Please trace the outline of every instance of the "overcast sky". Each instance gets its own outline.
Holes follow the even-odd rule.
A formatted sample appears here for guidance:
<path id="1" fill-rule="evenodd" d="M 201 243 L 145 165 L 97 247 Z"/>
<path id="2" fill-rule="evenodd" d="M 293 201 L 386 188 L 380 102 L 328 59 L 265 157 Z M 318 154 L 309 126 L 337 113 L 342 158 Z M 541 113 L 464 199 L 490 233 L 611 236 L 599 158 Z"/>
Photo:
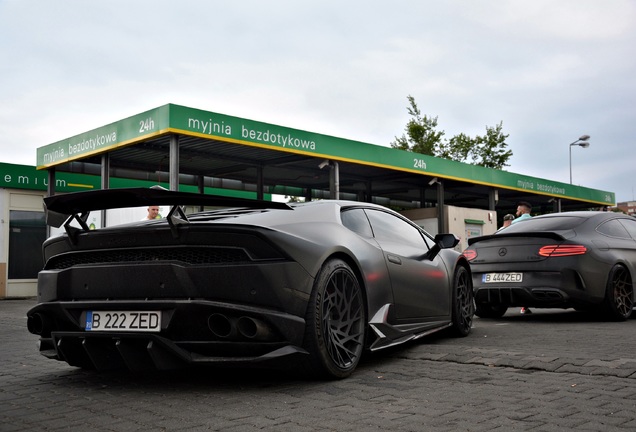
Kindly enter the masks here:
<path id="1" fill-rule="evenodd" d="M 412 94 L 423 114 L 438 118 L 438 127 L 449 137 L 459 133 L 484 135 L 486 127 L 501 123 L 513 156 L 507 171 L 569 183 L 569 144 L 585 133 L 591 136 L 589 148 L 572 147 L 572 175 L 574 184 L 616 193 L 617 202 L 635 199 L 636 179 L 636 0 L 470 0 L 320 1 L 66 0 L 0 0 L 0 162 L 36 165 L 36 148 L 168 103 L 386 146 L 403 132 L 408 119 L 407 96 Z"/>

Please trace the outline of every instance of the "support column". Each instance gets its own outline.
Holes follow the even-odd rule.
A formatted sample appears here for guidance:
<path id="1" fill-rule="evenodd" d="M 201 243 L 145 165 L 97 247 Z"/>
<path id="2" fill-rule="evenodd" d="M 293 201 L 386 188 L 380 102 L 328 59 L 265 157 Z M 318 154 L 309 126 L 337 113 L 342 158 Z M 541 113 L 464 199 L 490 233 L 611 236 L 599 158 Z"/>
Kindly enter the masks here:
<path id="1" fill-rule="evenodd" d="M 257 168 L 257 180 L 256 178 L 257 184 L 256 183 L 257 190 L 257 199 L 259 200 L 263 200 L 264 198 L 264 167 L 259 165 Z"/>
<path id="2" fill-rule="evenodd" d="M 179 135 L 173 135 L 170 137 L 169 160 L 169 175 L 170 191 L 179 191 Z"/>
<path id="3" fill-rule="evenodd" d="M 197 178 L 197 183 L 198 191 L 201 195 L 205 193 L 205 177 L 202 175 L 198 175 Z M 200 211 L 204 211 L 204 206 L 200 205 L 198 210 Z"/>
<path id="4" fill-rule="evenodd" d="M 437 195 L 438 217 L 438 233 L 444 233 L 446 229 L 444 224 L 445 220 L 445 216 L 444 193 L 444 188 L 442 180 L 437 180 Z"/>
<path id="5" fill-rule="evenodd" d="M 54 167 L 52 167 L 47 169 L 48 184 L 47 185 L 47 196 L 51 196 L 55 195 L 55 186 L 56 172 Z"/>
<path id="6" fill-rule="evenodd" d="M 55 176 L 56 172 L 54 167 L 52 167 L 47 169 L 47 178 L 48 182 L 47 187 L 47 196 L 49 197 L 55 195 Z M 51 237 L 51 226 L 47 224 L 46 227 L 46 237 L 47 239 Z"/>
<path id="7" fill-rule="evenodd" d="M 329 195 L 330 199 L 339 199 L 339 166 L 337 162 L 329 160 L 325 160 L 318 165 L 320 169 L 327 167 L 329 168 Z"/>
<path id="8" fill-rule="evenodd" d="M 496 210 L 496 206 L 498 202 L 498 190 L 493 188 L 492 187 L 489 191 L 488 203 L 488 209 L 492 211 Z"/>
<path id="9" fill-rule="evenodd" d="M 109 153 L 102 154 L 101 163 L 101 190 L 105 190 L 109 189 L 110 179 L 110 160 Z M 101 210 L 101 226 L 106 228 L 107 224 L 107 210 Z"/>
<path id="10" fill-rule="evenodd" d="M 330 195 L 331 199 L 339 199 L 339 167 L 338 162 L 330 161 Z"/>

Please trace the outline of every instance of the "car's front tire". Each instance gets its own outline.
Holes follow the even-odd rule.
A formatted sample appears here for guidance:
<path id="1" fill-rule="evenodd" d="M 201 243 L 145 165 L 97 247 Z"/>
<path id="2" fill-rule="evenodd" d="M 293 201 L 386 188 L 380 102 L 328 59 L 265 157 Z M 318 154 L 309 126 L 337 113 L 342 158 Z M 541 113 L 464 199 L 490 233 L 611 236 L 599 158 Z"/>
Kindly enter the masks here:
<path id="1" fill-rule="evenodd" d="M 460 265 L 456 267 L 453 283 L 452 310 L 452 324 L 451 328 L 453 333 L 458 336 L 466 336 L 470 333 L 472 326 L 474 311 L 474 302 L 472 282 L 470 273 L 466 267 Z"/>
<path id="2" fill-rule="evenodd" d="M 634 304 L 633 295 L 633 286 L 631 276 L 628 270 L 623 266 L 617 263 L 611 270 L 609 274 L 606 289 L 604 307 L 604 311 L 608 318 L 615 321 L 623 321 L 629 318 L 632 314 Z"/>
<path id="3" fill-rule="evenodd" d="M 350 376 L 358 364 L 363 351 L 366 331 L 366 314 L 363 294 L 358 279 L 347 263 L 339 259 L 331 259 L 323 265 L 315 281 L 308 307 L 306 318 L 305 346 L 309 354 L 309 370 L 320 377 L 341 379 Z"/>

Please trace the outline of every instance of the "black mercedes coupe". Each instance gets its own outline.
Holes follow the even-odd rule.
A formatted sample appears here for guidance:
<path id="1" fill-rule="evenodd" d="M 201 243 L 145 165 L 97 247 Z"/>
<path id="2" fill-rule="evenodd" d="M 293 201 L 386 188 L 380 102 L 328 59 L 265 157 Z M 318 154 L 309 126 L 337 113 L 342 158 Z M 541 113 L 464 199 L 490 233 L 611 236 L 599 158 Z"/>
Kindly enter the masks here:
<path id="1" fill-rule="evenodd" d="M 504 315 L 509 307 L 552 308 L 572 308 L 596 313 L 612 320 L 625 320 L 631 316 L 634 305 L 633 279 L 636 274 L 636 219 L 628 215 L 610 212 L 583 211 L 542 215 L 518 222 L 491 235 L 468 239 L 469 246 L 463 253 L 470 261 L 475 293 L 476 315 L 480 317 L 498 318 Z"/>
<path id="2" fill-rule="evenodd" d="M 430 235 L 401 215 L 382 206 L 360 202 L 330 200 L 291 204 L 137 188 L 81 192 L 44 198 L 48 224 L 65 227 L 65 234 L 47 239 L 43 246 L 45 265 L 38 278 L 38 302 L 27 314 L 29 331 L 39 336 L 39 350 L 46 357 L 87 369 L 165 370 L 192 365 L 268 365 L 288 359 L 307 373 L 326 378 L 345 378 L 354 371 L 364 351 L 381 349 L 410 341 L 443 329 L 460 337 L 470 333 L 474 310 L 472 282 L 468 261 L 454 249 L 459 240 L 453 234 Z M 166 218 L 91 230 L 86 221 L 91 210 L 168 204 L 172 208 Z M 212 209 L 186 215 L 184 205 Z"/>

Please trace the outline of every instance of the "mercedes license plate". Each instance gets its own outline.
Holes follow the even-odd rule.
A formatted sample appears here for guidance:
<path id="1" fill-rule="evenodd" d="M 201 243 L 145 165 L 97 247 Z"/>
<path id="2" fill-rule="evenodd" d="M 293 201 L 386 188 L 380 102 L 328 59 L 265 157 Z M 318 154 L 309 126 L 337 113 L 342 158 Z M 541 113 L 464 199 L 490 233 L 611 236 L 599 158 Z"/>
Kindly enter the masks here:
<path id="1" fill-rule="evenodd" d="M 161 329 L 161 311 L 103 311 L 86 311 L 85 328 L 86 331 L 118 331 L 141 332 L 159 332 Z"/>
<path id="2" fill-rule="evenodd" d="M 517 283 L 522 282 L 523 278 L 523 273 L 517 273 L 510 272 L 506 273 L 487 273 L 483 274 L 482 279 L 482 283 Z"/>

